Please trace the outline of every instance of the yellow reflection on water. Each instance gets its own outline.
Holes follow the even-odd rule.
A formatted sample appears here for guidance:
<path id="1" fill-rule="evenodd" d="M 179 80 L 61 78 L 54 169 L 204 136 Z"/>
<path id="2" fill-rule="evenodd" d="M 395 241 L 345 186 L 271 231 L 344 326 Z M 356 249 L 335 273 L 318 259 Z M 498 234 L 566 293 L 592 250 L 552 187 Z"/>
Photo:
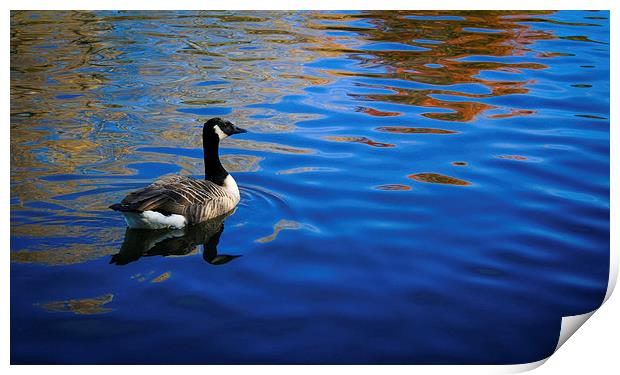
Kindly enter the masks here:
<path id="1" fill-rule="evenodd" d="M 114 295 L 112 294 L 106 294 L 101 296 L 90 298 L 66 300 L 64 301 L 54 301 L 40 304 L 40 307 L 50 312 L 69 312 L 80 315 L 88 315 L 106 313 L 114 310 L 103 306 L 113 301 Z"/>
<path id="2" fill-rule="evenodd" d="M 163 282 L 167 280 L 171 277 L 171 273 L 172 272 L 168 271 L 156 277 L 151 280 L 151 283 L 159 283 Z"/>
<path id="3" fill-rule="evenodd" d="M 20 263 L 32 263 L 53 266 L 77 264 L 98 259 L 105 256 L 111 255 L 116 253 L 117 249 L 107 246 L 84 244 L 70 244 L 43 250 L 20 250 L 11 252 L 11 262 Z"/>
<path id="4" fill-rule="evenodd" d="M 266 243 L 275 240 L 279 233 L 283 230 L 288 230 L 286 229 L 293 230 L 300 229 L 302 226 L 302 224 L 296 221 L 290 220 L 282 219 L 274 225 L 274 230 L 272 234 L 255 240 L 255 242 L 262 243 Z"/>

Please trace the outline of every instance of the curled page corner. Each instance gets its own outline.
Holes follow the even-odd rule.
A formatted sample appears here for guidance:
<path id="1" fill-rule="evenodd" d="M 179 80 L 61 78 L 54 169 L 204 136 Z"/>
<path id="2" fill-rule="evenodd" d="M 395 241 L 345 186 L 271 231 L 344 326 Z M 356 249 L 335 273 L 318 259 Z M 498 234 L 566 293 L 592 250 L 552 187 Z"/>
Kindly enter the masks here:
<path id="1" fill-rule="evenodd" d="M 610 251 L 610 268 L 609 279 L 606 294 L 600 306 L 595 310 L 582 314 L 562 317 L 560 331 L 557 344 L 553 353 L 549 356 L 540 360 L 533 362 L 521 364 L 509 365 L 505 366 L 501 371 L 503 373 L 519 373 L 534 370 L 542 365 L 584 324 L 610 297 L 615 287 L 618 273 L 618 256 L 616 251 Z"/>
<path id="2" fill-rule="evenodd" d="M 607 289 L 604 299 L 602 303 L 605 303 L 609 299 L 615 288 L 617 280 L 618 274 L 620 252 L 616 250 L 613 250 L 614 246 L 610 250 L 610 270 Z"/>
<path id="3" fill-rule="evenodd" d="M 578 329 L 598 310 L 593 310 L 593 311 L 586 313 L 578 315 L 568 316 L 563 317 L 561 322 L 561 326 L 559 338 L 554 352 L 558 350 L 576 331 Z"/>
<path id="4" fill-rule="evenodd" d="M 619 261 L 619 252 L 612 247 L 610 250 L 610 269 L 606 293 L 601 305 L 595 310 L 582 314 L 562 317 L 561 326 L 558 341 L 554 353 L 592 316 L 611 296 L 615 288 L 618 275 Z M 509 366 L 508 372 L 522 372 L 532 370 L 540 366 L 545 363 L 550 356 L 546 358 L 535 362 L 524 364 Z"/>
<path id="5" fill-rule="evenodd" d="M 553 353 L 547 357 L 537 361 L 528 363 L 505 366 L 502 372 L 505 373 L 520 373 L 534 370 L 542 365 L 578 330 L 597 310 L 595 310 L 590 312 L 578 315 L 568 316 L 562 317 L 561 326 L 558 341 Z"/>
<path id="6" fill-rule="evenodd" d="M 536 369 L 547 361 L 549 357 L 537 361 L 528 363 L 520 364 L 509 365 L 503 366 L 500 372 L 509 374 L 520 373 L 530 371 Z"/>

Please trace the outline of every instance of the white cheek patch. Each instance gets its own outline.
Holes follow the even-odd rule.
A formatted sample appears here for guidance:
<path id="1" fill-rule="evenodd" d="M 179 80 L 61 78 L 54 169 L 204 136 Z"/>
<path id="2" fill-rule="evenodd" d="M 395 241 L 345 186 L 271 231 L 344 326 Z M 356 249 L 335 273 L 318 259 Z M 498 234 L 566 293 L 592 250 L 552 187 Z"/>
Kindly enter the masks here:
<path id="1" fill-rule="evenodd" d="M 228 135 L 222 131 L 218 124 L 213 127 L 215 132 L 218 136 L 220 140 L 224 139 L 224 138 L 228 137 Z"/>

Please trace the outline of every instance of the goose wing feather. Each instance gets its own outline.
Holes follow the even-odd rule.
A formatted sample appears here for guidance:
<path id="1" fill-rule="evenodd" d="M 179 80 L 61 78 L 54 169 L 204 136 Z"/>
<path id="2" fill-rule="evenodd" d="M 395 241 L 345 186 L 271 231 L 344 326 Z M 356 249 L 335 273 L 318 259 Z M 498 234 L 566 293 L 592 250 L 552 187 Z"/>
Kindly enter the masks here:
<path id="1" fill-rule="evenodd" d="M 223 214 L 233 209 L 239 200 L 232 195 L 224 188 L 208 180 L 198 180 L 184 176 L 174 175 L 163 177 L 144 188 L 131 193 L 122 200 L 122 205 L 136 211 L 156 211 L 166 214 L 177 214 L 185 216 L 194 224 Z"/>

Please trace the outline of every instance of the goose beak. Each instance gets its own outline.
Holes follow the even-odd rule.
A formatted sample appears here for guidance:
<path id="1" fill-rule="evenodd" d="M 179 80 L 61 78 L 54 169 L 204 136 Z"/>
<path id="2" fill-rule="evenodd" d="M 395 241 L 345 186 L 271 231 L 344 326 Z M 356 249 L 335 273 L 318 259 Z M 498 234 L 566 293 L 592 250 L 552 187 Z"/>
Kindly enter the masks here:
<path id="1" fill-rule="evenodd" d="M 232 134 L 248 133 L 246 132 L 248 131 L 242 128 L 236 127 L 238 126 L 233 126 L 233 132 Z"/>

